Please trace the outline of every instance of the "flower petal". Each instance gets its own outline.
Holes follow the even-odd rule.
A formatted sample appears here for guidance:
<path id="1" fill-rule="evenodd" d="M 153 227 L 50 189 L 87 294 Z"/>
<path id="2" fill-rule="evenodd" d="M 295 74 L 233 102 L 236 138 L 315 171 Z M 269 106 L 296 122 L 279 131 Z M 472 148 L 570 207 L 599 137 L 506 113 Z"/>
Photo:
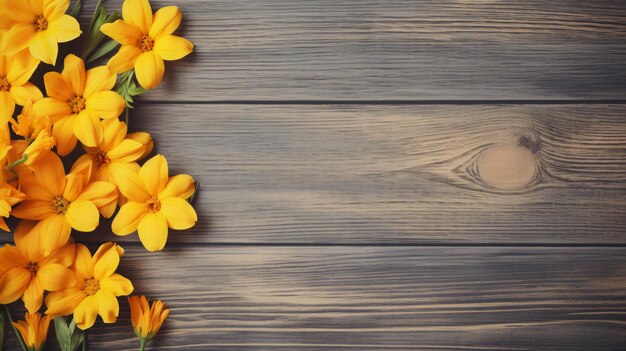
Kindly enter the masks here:
<path id="1" fill-rule="evenodd" d="M 162 58 L 153 51 L 148 51 L 139 55 L 134 65 L 137 79 L 141 86 L 146 89 L 152 89 L 158 86 L 163 78 L 164 70 L 164 63 Z"/>
<path id="2" fill-rule="evenodd" d="M 123 45 L 136 45 L 140 38 L 143 34 L 140 29 L 122 20 L 116 20 L 115 22 L 103 24 L 100 28 L 101 32 Z"/>
<path id="3" fill-rule="evenodd" d="M 117 53 L 108 61 L 107 66 L 110 71 L 114 73 L 120 73 L 124 72 L 129 71 L 134 68 L 137 59 L 142 52 L 138 47 L 129 45 L 123 45 Z"/>
<path id="4" fill-rule="evenodd" d="M 157 195 L 166 187 L 168 180 L 168 164 L 166 158 L 162 155 L 159 154 L 146 161 L 139 171 L 139 177 L 145 186 L 145 189 L 153 196 Z"/>
<path id="5" fill-rule="evenodd" d="M 121 236 L 130 234 L 136 231 L 140 222 L 147 213 L 146 205 L 144 203 L 134 202 L 131 201 L 121 206 L 121 207 L 118 213 L 115 217 L 112 223 L 112 230 L 114 234 Z"/>
<path id="6" fill-rule="evenodd" d="M 65 185 L 65 172 L 63 164 L 59 156 L 53 153 L 49 153 L 43 157 L 35 164 L 32 167 L 39 183 L 45 186 L 49 193 L 59 196 L 63 194 Z"/>
<path id="7" fill-rule="evenodd" d="M 113 91 L 100 91 L 94 93 L 87 98 L 86 103 L 86 109 L 100 118 L 104 119 L 115 118 L 119 117 L 126 107 L 124 99 L 117 93 Z"/>
<path id="8" fill-rule="evenodd" d="M 68 42 L 75 39 L 79 37 L 82 32 L 80 29 L 80 26 L 78 22 L 74 17 L 67 15 L 62 16 L 48 22 L 48 31 L 53 34 L 57 42 L 62 43 Z"/>
<path id="9" fill-rule="evenodd" d="M 163 59 L 169 61 L 178 60 L 190 54 L 193 50 L 193 44 L 188 40 L 179 36 L 171 35 L 166 36 L 162 37 L 155 41 L 154 51 Z"/>
<path id="10" fill-rule="evenodd" d="M 10 91 L 14 98 L 17 103 L 22 106 L 30 102 L 34 102 L 43 98 L 43 94 L 33 83 L 27 83 L 21 86 L 12 86 Z"/>
<path id="11" fill-rule="evenodd" d="M 52 208 L 50 201 L 34 200 L 26 200 L 21 203 L 16 208 L 12 210 L 11 214 L 17 218 L 24 219 L 33 220 L 37 221 L 46 219 L 56 214 L 55 213 Z"/>
<path id="12" fill-rule="evenodd" d="M 76 244 L 76 256 L 74 266 L 77 272 L 85 279 L 89 279 L 93 278 L 94 267 L 94 263 L 92 259 L 92 256 L 89 250 L 85 245 L 81 244 Z"/>
<path id="13" fill-rule="evenodd" d="M 149 31 L 149 36 L 154 39 L 158 40 L 160 36 L 170 35 L 178 28 L 182 19 L 182 14 L 177 6 L 168 6 L 161 8 L 154 13 L 153 23 Z"/>
<path id="14" fill-rule="evenodd" d="M 112 216 L 116 206 L 109 208 L 108 207 L 111 203 L 115 204 L 117 203 L 118 193 L 116 186 L 108 182 L 102 181 L 93 181 L 84 189 L 76 201 L 89 201 L 93 203 L 104 217 L 108 218 Z"/>
<path id="15" fill-rule="evenodd" d="M 64 215 L 57 214 L 39 222 L 34 230 L 40 230 L 42 240 L 41 242 L 41 246 L 45 255 L 49 255 L 67 243 L 70 237 L 71 231 L 71 227 Z"/>
<path id="16" fill-rule="evenodd" d="M 13 302 L 20 298 L 26 289 L 31 278 L 31 272 L 21 267 L 15 267 L 8 271 L 0 277 L 0 304 L 8 304 Z"/>
<path id="17" fill-rule="evenodd" d="M 94 266 L 94 278 L 99 281 L 108 277 L 112 275 L 116 270 L 119 264 L 120 260 L 120 255 L 117 250 L 116 246 L 112 245 L 98 256 Z"/>
<path id="18" fill-rule="evenodd" d="M 85 66 L 83 60 L 72 54 L 70 54 L 65 57 L 64 62 L 64 67 L 62 73 L 63 80 L 68 83 L 71 88 L 73 92 L 72 96 L 70 98 L 74 96 L 82 96 L 84 89 L 86 76 L 85 71 Z"/>
<path id="19" fill-rule="evenodd" d="M 145 148 L 145 146 L 138 142 L 130 139 L 124 139 L 118 146 L 107 152 L 107 156 L 111 161 L 125 163 L 133 162 L 139 159 L 143 155 Z"/>
<path id="20" fill-rule="evenodd" d="M 71 116 L 62 119 L 55 123 L 52 130 L 56 143 L 57 152 L 62 156 L 69 154 L 75 147 L 77 143 L 77 139 L 74 133 L 74 125 L 78 115 L 69 115 Z"/>
<path id="21" fill-rule="evenodd" d="M 159 200 L 163 200 L 172 197 L 176 197 L 184 199 L 188 198 L 192 195 L 195 190 L 195 184 L 194 180 L 190 175 L 184 174 L 180 174 L 169 178 L 168 182 L 165 188 L 158 195 Z"/>
<path id="22" fill-rule="evenodd" d="M 85 297 L 85 295 L 82 290 L 66 289 L 68 290 L 52 292 L 47 295 L 45 301 L 48 308 L 45 313 L 53 317 L 67 315 L 72 313 Z"/>
<path id="23" fill-rule="evenodd" d="M 74 134 L 85 146 L 92 147 L 97 147 L 102 140 L 103 136 L 103 132 L 100 120 L 96 114 L 88 110 L 82 110 L 75 121 L 73 130 Z"/>
<path id="24" fill-rule="evenodd" d="M 197 221 L 197 215 L 194 209 L 186 200 L 176 197 L 171 197 L 161 201 L 161 207 L 160 212 L 164 214 L 167 220 L 168 226 L 173 229 L 180 230 L 191 228 Z"/>
<path id="25" fill-rule="evenodd" d="M 150 212 L 146 214 L 139 224 L 138 229 L 138 234 L 141 242 L 147 250 L 153 252 L 162 250 L 167 241 L 168 231 L 167 218 L 162 214 L 157 212 L 153 213 Z"/>
<path id="26" fill-rule="evenodd" d="M 42 304 L 43 300 L 44 289 L 38 281 L 37 279 L 33 279 L 31 278 L 28 284 L 27 288 L 24 292 L 22 299 L 26 308 L 31 315 L 38 311 Z"/>
<path id="27" fill-rule="evenodd" d="M 74 311 L 74 319 L 78 327 L 83 330 L 90 328 L 94 324 L 99 310 L 98 301 L 94 295 L 85 297 L 76 307 Z"/>
<path id="28" fill-rule="evenodd" d="M 98 301 L 99 309 L 99 313 L 104 323 L 115 323 L 119 312 L 119 303 L 116 297 L 109 291 L 105 290 L 101 288 L 98 292 L 94 295 Z"/>
<path id="29" fill-rule="evenodd" d="M 152 19 L 153 15 L 152 10 L 150 4 L 148 0 L 125 0 L 122 6 L 122 12 L 123 20 L 128 23 L 138 28 L 144 33 L 148 33 L 149 30 L 152 24 Z"/>
<path id="30" fill-rule="evenodd" d="M 118 119 L 112 118 L 114 119 L 106 119 L 101 122 L 103 126 L 104 132 L 104 137 L 102 142 L 99 147 L 101 151 L 109 152 L 120 144 L 125 138 L 127 132 L 127 128 L 126 124 Z"/>
<path id="31" fill-rule="evenodd" d="M 13 96 L 10 92 L 6 91 L 0 91 L 0 120 L 2 124 L 6 124 L 12 116 L 14 112 L 15 108 L 15 100 Z"/>
<path id="32" fill-rule="evenodd" d="M 115 272 L 108 277 L 104 279 L 99 282 L 101 289 L 110 291 L 116 296 L 123 296 L 128 295 L 132 293 L 134 289 L 132 282 L 128 279 Z"/>
<path id="33" fill-rule="evenodd" d="M 70 287 L 76 284 L 73 273 L 66 267 L 57 263 L 47 263 L 49 264 L 42 265 L 37 272 L 37 279 L 43 288 L 48 291 L 55 291 Z"/>
<path id="34" fill-rule="evenodd" d="M 83 232 L 90 232 L 96 229 L 99 223 L 99 213 L 97 208 L 91 201 L 84 201 L 80 202 L 75 202 L 71 203 L 65 215 L 65 217 L 73 229 Z"/>
<path id="35" fill-rule="evenodd" d="M 123 196 L 127 198 L 131 201 L 139 202 L 143 203 L 150 198 L 150 194 L 146 190 L 144 185 L 137 174 L 128 169 L 120 169 L 113 174 L 115 178 L 115 182 Z"/>
<path id="36" fill-rule="evenodd" d="M 30 53 L 35 57 L 43 62 L 53 65 L 55 64 L 58 52 L 58 45 L 55 35 L 48 31 L 40 31 L 35 33 L 29 43 Z"/>
<path id="37" fill-rule="evenodd" d="M 0 45 L 0 51 L 5 55 L 12 55 L 25 49 L 36 35 L 34 26 L 30 23 L 17 23 L 10 28 L 7 32 L 5 32 L 2 38 L 2 45 Z M 23 1 L 19 0 L 12 3 L 23 3 Z M 6 4 L 10 2 L 5 2 Z"/>
<path id="38" fill-rule="evenodd" d="M 56 123 L 57 121 L 61 119 L 72 115 L 72 111 L 67 101 L 54 98 L 47 97 L 39 100 L 33 105 L 35 111 L 35 115 L 43 117 L 49 117 L 52 123 Z M 71 92 L 70 88 L 67 88 L 67 92 Z M 48 90 L 48 95 L 51 95 L 50 90 Z M 58 92 L 61 90 L 55 90 Z"/>
<path id="39" fill-rule="evenodd" d="M 86 73 L 85 87 L 83 97 L 87 99 L 96 92 L 103 91 L 111 90 L 115 85 L 117 76 L 113 73 L 105 66 L 99 66 L 88 70 Z"/>
<path id="40" fill-rule="evenodd" d="M 63 16 L 69 7 L 69 1 L 65 0 L 47 0 L 45 1 L 40 1 L 43 6 L 43 13 L 44 17 L 48 19 L 49 21 Z"/>
<path id="41" fill-rule="evenodd" d="M 73 98 L 72 88 L 66 81 L 61 73 L 55 72 L 49 72 L 44 75 L 44 83 L 46 90 L 47 94 L 54 99 L 63 101 L 67 105 L 69 100 Z M 40 105 L 43 103 L 39 103 Z M 69 110 L 69 104 L 68 107 Z"/>

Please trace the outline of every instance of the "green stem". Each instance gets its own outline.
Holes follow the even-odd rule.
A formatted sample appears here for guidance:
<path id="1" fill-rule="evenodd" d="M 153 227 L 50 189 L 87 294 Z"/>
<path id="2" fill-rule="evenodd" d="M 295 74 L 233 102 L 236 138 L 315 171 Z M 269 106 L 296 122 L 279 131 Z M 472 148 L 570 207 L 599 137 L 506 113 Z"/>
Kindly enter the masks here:
<path id="1" fill-rule="evenodd" d="M 12 328 L 18 339 L 20 345 L 23 351 L 28 351 L 21 336 L 21 335 L 17 329 L 13 324 L 14 323 L 7 305 L 3 305 L 4 307 L 4 311 L 10 324 L 11 324 Z"/>
<path id="2" fill-rule="evenodd" d="M 87 333 L 85 330 L 83 334 L 82 351 L 87 351 Z"/>
<path id="3" fill-rule="evenodd" d="M 144 338 L 140 338 L 140 347 L 139 351 L 145 351 L 145 347 L 147 343 L 147 340 Z"/>
<path id="4" fill-rule="evenodd" d="M 23 163 L 28 159 L 28 155 L 27 154 L 23 154 L 22 158 L 14 162 L 9 166 L 9 170 L 14 173 L 15 173 L 14 170 L 15 167 Z"/>

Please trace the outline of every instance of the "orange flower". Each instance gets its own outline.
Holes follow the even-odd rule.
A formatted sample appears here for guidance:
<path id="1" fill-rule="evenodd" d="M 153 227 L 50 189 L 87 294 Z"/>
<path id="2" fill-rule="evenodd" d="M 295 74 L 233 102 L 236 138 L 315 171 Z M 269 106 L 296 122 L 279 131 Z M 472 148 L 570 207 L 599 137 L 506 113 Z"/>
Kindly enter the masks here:
<path id="1" fill-rule="evenodd" d="M 167 308 L 166 304 L 159 300 L 154 300 L 150 306 L 149 301 L 145 296 L 131 296 L 128 298 L 131 314 L 131 321 L 136 335 L 142 340 L 142 344 L 144 344 L 156 335 L 165 319 L 169 314 L 170 310 Z"/>
<path id="2" fill-rule="evenodd" d="M 50 316 L 44 316 L 43 318 L 39 312 L 33 314 L 25 313 L 25 321 L 14 322 L 13 325 L 19 332 L 27 348 L 27 351 L 40 351 L 44 349 L 51 319 Z"/>
<path id="3" fill-rule="evenodd" d="M 0 54 L 0 123 L 5 124 L 13 115 L 16 104 L 24 106 L 27 102 L 43 98 L 41 91 L 33 84 L 28 81 L 38 65 L 39 61 L 29 56 L 27 52 L 21 52 L 14 55 L 6 56 Z"/>

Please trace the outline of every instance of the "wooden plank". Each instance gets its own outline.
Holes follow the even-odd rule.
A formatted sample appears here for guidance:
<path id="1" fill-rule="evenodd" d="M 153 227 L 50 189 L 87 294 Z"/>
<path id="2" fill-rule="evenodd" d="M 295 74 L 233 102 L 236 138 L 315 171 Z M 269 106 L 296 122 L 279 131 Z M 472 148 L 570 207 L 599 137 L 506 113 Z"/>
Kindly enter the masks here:
<path id="1" fill-rule="evenodd" d="M 193 0 L 178 3 L 185 15 L 181 34 L 195 42 L 195 53 L 188 59 L 167 65 L 166 78 L 162 86 L 141 99 L 154 101 L 175 100 L 213 101 L 218 100 L 437 100 L 456 99 L 483 100 L 540 99 L 626 99 L 624 58 L 626 53 L 626 2 L 613 0 L 585 1 L 554 1 L 540 0 L 518 1 L 399 0 L 345 1 L 323 0 Z M 121 0 L 104 2 L 108 9 L 120 8 Z M 153 0 L 155 8 L 171 4 L 170 0 Z"/>
<path id="2" fill-rule="evenodd" d="M 130 246 L 121 262 L 122 272 L 134 281 L 136 292 L 164 299 L 173 311 L 152 349 L 217 350 L 399 350 L 621 350 L 626 342 L 626 302 L 624 298 L 626 257 L 625 249 L 589 248 L 444 248 L 388 247 L 212 247 L 190 245 L 169 248 L 163 253 L 151 254 Z M 130 326 L 126 303 L 122 302 L 122 310 L 118 325 L 111 327 L 98 322 L 89 335 L 90 350 L 136 350 L 137 342 Z"/>
<path id="3" fill-rule="evenodd" d="M 626 243 L 626 105 L 528 106 L 443 106 L 303 105 L 281 106 L 240 105 L 141 105 L 131 116 L 131 129 L 151 131 L 156 141 L 157 150 L 168 157 L 172 174 L 192 173 L 202 185 L 195 204 L 201 220 L 193 230 L 171 233 L 170 242 L 351 243 L 592 243 L 597 244 Z M 77 234 L 79 240 L 111 240 L 111 233 L 105 229 L 102 235 Z M 133 235 L 119 240 L 138 240 Z"/>

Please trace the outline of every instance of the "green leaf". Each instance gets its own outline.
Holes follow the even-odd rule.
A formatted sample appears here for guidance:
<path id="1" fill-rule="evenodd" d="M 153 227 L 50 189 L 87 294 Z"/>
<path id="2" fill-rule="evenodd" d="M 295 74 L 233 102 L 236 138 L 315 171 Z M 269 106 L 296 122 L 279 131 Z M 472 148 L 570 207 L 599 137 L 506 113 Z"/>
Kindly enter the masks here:
<path id="1" fill-rule="evenodd" d="M 55 330 L 58 343 L 61 351 L 76 351 L 81 345 L 85 339 L 85 332 L 82 330 L 76 327 L 74 320 L 72 319 L 68 325 L 66 317 L 55 317 L 54 320 Z"/>
<path id="2" fill-rule="evenodd" d="M 89 63 L 94 61 L 106 55 L 118 47 L 119 44 L 114 40 L 109 40 L 102 45 L 93 52 L 89 57 L 86 62 Z"/>
<path id="3" fill-rule="evenodd" d="M 21 335 L 17 329 L 13 324 L 13 320 L 7 305 L 3 305 L 4 309 L 4 312 L 6 319 L 9 322 L 6 324 L 10 324 L 17 338 L 21 348 L 24 351 L 28 351 Z"/>
<path id="4" fill-rule="evenodd" d="M 77 0 L 73 7 L 72 8 L 69 13 L 69 15 L 77 19 L 78 19 L 79 16 L 81 11 L 82 5 L 82 0 Z"/>

